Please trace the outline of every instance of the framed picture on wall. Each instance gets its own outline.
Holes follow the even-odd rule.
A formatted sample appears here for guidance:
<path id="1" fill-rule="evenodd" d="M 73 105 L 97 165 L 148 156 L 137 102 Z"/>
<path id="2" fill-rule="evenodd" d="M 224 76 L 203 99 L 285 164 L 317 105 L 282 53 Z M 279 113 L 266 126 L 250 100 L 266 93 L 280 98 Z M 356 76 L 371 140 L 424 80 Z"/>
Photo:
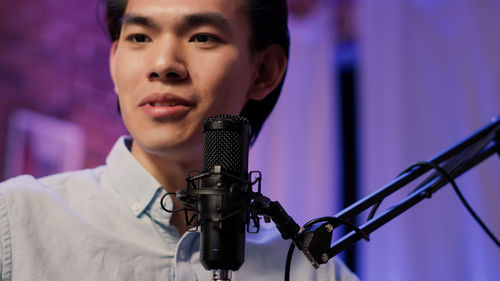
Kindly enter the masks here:
<path id="1" fill-rule="evenodd" d="M 4 177 L 8 178 L 24 174 L 29 174 L 35 177 L 40 177 L 60 172 L 80 169 L 84 166 L 85 146 L 85 135 L 83 129 L 76 124 L 68 121 L 59 119 L 40 113 L 24 109 L 13 112 L 9 119 L 6 147 L 6 157 L 5 162 Z"/>

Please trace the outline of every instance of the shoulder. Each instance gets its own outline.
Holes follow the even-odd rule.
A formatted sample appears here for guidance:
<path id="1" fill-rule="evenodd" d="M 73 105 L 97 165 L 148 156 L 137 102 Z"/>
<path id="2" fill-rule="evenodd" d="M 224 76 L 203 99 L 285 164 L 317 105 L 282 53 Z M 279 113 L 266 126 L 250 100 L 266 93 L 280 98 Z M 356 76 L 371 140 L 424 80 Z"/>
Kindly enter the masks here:
<path id="1" fill-rule="evenodd" d="M 102 173 L 102 167 L 96 167 L 98 168 L 60 173 L 40 178 L 37 179 L 30 175 L 23 175 L 12 178 L 0 183 L 0 194 L 4 195 L 7 194 L 17 194 L 35 192 L 44 192 L 57 191 L 66 188 L 75 188 L 82 185 L 94 183 L 95 184 L 100 181 Z"/>
<path id="2" fill-rule="evenodd" d="M 15 201 L 20 200 L 27 195 L 31 195 L 32 194 L 36 196 L 38 193 L 42 193 L 44 190 L 44 185 L 40 181 L 29 175 L 24 175 L 12 178 L 0 183 L 0 196 L 4 199 L 2 200 Z"/>
<path id="3" fill-rule="evenodd" d="M 84 186 L 93 185 L 98 185 L 102 178 L 104 166 L 101 166 L 96 168 L 80 170 L 62 173 L 56 174 L 41 178 L 37 180 L 44 188 L 53 190 L 62 188 L 67 187 L 72 187 L 86 185 Z"/>
<path id="4" fill-rule="evenodd" d="M 102 176 L 102 167 L 97 168 L 61 173 L 37 179 L 29 175 L 24 175 L 12 178 L 6 181 L 0 183 L 0 196 L 9 209 L 16 207 L 16 206 L 25 210 L 32 204 L 36 206 L 41 207 L 43 203 L 54 202 L 66 202 L 75 200 L 80 196 L 84 196 L 84 194 L 92 193 L 92 190 L 99 189 Z"/>

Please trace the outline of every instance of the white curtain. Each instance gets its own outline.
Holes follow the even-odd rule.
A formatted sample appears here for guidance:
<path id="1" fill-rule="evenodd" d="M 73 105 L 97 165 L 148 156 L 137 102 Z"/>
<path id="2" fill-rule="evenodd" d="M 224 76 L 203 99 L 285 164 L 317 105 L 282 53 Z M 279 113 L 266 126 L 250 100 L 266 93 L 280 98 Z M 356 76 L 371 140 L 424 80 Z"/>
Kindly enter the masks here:
<path id="1" fill-rule="evenodd" d="M 362 0 L 359 4 L 361 95 L 362 194 L 367 195 L 387 183 L 406 167 L 415 162 L 428 159 L 456 143 L 486 124 L 491 118 L 500 114 L 500 0 L 477 1 L 473 0 L 380 0 L 376 1 Z M 458 281 L 481 280 L 500 280 L 500 251 L 465 210 L 448 184 L 433 196 L 384 226 L 373 234 L 371 243 L 362 243 L 361 278 L 366 281 L 393 281 L 451 280 Z M 461 177 L 457 182 L 468 201 L 495 234 L 500 238 L 500 161 L 497 154 Z"/>
<path id="2" fill-rule="evenodd" d="M 250 168 L 263 171 L 263 193 L 274 200 L 278 200 L 300 225 L 313 218 L 334 214 L 339 208 L 338 192 L 337 143 L 337 125 L 335 119 L 336 100 L 332 94 L 334 90 L 332 58 L 333 41 L 331 19 L 332 14 L 329 1 L 322 1 L 307 17 L 298 19 L 291 16 L 289 22 L 292 43 L 287 78 L 279 101 L 270 118 L 265 124 L 250 154 Z"/>

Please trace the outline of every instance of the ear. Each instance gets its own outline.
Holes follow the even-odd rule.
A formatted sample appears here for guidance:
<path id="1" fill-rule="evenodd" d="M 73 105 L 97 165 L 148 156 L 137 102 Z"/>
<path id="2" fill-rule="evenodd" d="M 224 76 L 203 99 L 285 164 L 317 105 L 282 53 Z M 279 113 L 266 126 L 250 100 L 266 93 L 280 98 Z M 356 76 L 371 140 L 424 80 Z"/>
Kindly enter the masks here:
<path id="1" fill-rule="evenodd" d="M 247 97 L 254 100 L 260 100 L 266 97 L 270 92 L 276 88 L 281 81 L 287 68 L 287 58 L 281 46 L 277 44 L 274 44 L 267 47 L 264 51 L 260 52 L 255 56 L 256 60 L 256 66 Z"/>
<path id="2" fill-rule="evenodd" d="M 111 78 L 113 82 L 114 86 L 114 90 L 116 94 L 118 94 L 118 90 L 116 80 L 116 72 L 115 74 L 116 68 L 116 56 L 118 44 L 118 41 L 114 41 L 111 46 L 109 58 L 109 67 Z"/>

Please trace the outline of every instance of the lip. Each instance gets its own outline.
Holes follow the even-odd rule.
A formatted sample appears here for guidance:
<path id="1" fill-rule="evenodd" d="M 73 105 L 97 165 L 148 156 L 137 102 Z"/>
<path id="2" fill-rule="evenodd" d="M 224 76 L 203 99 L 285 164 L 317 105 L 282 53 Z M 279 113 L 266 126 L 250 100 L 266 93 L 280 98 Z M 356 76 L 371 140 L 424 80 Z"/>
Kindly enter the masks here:
<path id="1" fill-rule="evenodd" d="M 188 113 L 191 107 L 192 107 L 196 104 L 189 100 L 172 94 L 166 93 L 156 93 L 151 95 L 150 95 L 141 100 L 139 106 L 147 115 L 155 118 L 170 119 L 182 117 Z M 171 104 L 167 106 L 157 105 L 153 105 L 156 103 L 164 103 Z"/>

